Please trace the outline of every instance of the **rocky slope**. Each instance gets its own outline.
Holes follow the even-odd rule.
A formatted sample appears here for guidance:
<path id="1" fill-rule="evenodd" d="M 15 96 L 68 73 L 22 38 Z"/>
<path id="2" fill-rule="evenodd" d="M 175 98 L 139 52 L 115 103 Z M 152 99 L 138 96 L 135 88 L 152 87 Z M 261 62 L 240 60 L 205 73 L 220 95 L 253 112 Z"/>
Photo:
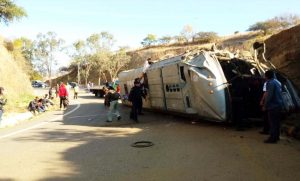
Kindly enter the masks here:
<path id="1" fill-rule="evenodd" d="M 299 90 L 300 86 L 300 32 L 300 25 L 291 28 L 283 31 L 279 33 L 272 36 L 265 41 L 266 45 L 266 58 L 272 62 L 279 70 L 287 75 L 296 85 Z"/>

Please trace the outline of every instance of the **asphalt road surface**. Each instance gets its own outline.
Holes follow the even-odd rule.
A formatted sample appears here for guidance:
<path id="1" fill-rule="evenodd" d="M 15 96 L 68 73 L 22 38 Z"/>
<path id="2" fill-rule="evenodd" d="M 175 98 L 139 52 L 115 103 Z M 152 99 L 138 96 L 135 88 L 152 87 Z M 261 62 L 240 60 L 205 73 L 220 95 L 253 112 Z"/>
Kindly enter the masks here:
<path id="1" fill-rule="evenodd" d="M 127 180 L 132 181 L 136 180 L 167 181 L 205 180 L 210 181 L 253 181 L 258 180 L 266 181 L 270 180 L 275 181 L 279 180 L 300 181 L 300 142 L 282 137 L 278 144 L 263 144 L 265 136 L 258 134 L 259 128 L 253 127 L 243 132 L 237 132 L 233 128 L 221 124 L 201 122 L 160 113 L 147 112 L 139 118 L 141 123 L 135 123 L 128 119 L 129 108 L 121 106 L 122 121 L 115 120 L 111 123 L 105 123 L 107 110 L 103 105 L 103 99 L 96 98 L 91 94 L 81 94 L 79 100 L 73 101 L 66 111 L 55 111 L 42 114 L 15 127 L 0 130 L 0 180 L 96 180 L 102 181 Z M 135 148 L 130 145 L 137 141 L 151 141 L 155 145 L 145 148 Z"/>

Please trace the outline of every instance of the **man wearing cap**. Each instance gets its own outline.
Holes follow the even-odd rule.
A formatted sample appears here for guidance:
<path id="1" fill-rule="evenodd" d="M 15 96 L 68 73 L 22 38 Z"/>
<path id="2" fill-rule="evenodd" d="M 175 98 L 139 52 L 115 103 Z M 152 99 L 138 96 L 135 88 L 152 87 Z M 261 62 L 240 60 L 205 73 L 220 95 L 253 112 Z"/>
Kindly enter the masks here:
<path id="1" fill-rule="evenodd" d="M 136 78 L 134 82 L 134 86 L 130 91 L 129 97 L 129 101 L 132 102 L 132 109 L 130 114 L 130 118 L 134 120 L 136 122 L 138 122 L 138 113 L 140 108 L 141 110 L 142 102 L 142 98 L 143 94 L 142 93 L 141 86 L 139 78 Z"/>
<path id="2" fill-rule="evenodd" d="M 107 93 L 106 97 L 109 103 L 109 111 L 107 115 L 107 121 L 105 122 L 112 122 L 113 114 L 115 114 L 116 115 L 118 120 L 122 119 L 121 118 L 119 111 L 118 98 L 119 100 L 120 94 L 116 92 L 112 86 L 110 86 L 109 88 L 108 95 Z"/>

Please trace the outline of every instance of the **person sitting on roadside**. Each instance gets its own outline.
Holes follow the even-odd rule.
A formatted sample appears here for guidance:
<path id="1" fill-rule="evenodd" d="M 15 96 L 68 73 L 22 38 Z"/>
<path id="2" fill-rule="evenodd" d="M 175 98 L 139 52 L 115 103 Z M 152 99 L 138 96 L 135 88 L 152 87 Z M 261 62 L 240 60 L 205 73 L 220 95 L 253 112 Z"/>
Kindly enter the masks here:
<path id="1" fill-rule="evenodd" d="M 38 108 L 37 103 L 37 96 L 34 100 L 30 101 L 28 106 L 28 110 L 34 114 L 35 115 L 37 110 L 37 106 Z"/>
<path id="2" fill-rule="evenodd" d="M 45 112 L 46 110 L 46 108 L 43 104 L 43 99 L 39 99 L 37 102 L 37 110 L 40 114 L 40 112 Z"/>
<path id="3" fill-rule="evenodd" d="M 0 87 L 0 123 L 1 123 L 3 112 L 4 114 L 4 109 L 3 108 L 7 101 L 7 100 L 4 95 L 4 88 L 2 87 Z"/>
<path id="4" fill-rule="evenodd" d="M 48 96 L 48 94 L 45 94 L 44 99 L 43 97 L 42 102 L 45 108 L 46 107 L 53 106 L 54 104 L 51 100 L 47 98 Z"/>

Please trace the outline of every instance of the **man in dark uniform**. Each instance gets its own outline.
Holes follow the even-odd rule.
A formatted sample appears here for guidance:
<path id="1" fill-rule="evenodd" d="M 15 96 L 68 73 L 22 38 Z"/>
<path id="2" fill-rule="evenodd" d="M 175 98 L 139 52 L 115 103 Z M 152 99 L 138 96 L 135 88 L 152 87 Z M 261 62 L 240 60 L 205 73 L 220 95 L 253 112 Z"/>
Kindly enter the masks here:
<path id="1" fill-rule="evenodd" d="M 141 85 L 139 80 L 137 77 L 134 82 L 134 86 L 130 91 L 129 97 L 129 101 L 132 102 L 132 109 L 130 114 L 130 118 L 134 120 L 136 122 L 138 122 L 138 114 L 140 110 L 141 112 L 142 100 L 143 94 L 141 89 Z"/>

